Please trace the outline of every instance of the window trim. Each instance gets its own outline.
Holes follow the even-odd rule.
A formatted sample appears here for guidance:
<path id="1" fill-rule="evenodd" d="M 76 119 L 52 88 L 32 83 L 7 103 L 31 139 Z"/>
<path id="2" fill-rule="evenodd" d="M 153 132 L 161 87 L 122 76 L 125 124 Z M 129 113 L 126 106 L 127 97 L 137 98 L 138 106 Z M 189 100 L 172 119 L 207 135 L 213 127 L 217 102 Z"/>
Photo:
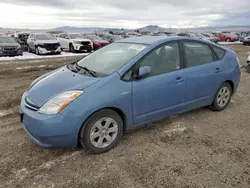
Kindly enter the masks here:
<path id="1" fill-rule="evenodd" d="M 218 61 L 222 60 L 225 56 L 226 52 L 226 50 L 222 48 L 211 44 L 211 46 L 210 44 L 211 48 L 215 55 L 217 59 L 217 61 Z M 219 48 L 220 49 L 224 51 L 224 53 L 222 57 L 220 59 L 214 49 L 215 48 Z M 213 48 L 213 47 L 214 47 L 214 48 Z"/>
<path id="2" fill-rule="evenodd" d="M 142 57 L 133 65 L 121 76 L 121 80 L 126 81 L 124 82 L 129 82 L 138 80 L 137 75 L 138 77 L 139 66 L 142 61 L 151 53 L 157 49 L 163 46 L 170 45 L 168 44 L 176 43 L 178 44 L 180 59 L 180 69 L 172 71 L 171 72 L 179 71 L 180 70 L 185 68 L 184 65 L 184 59 L 181 46 L 181 40 L 173 40 L 171 41 L 165 42 L 155 47 L 151 50 L 148 52 Z M 130 80 L 123 80 L 123 79 L 125 76 L 131 69 L 132 71 L 132 75 Z M 150 78 L 156 76 L 162 75 L 164 74 L 171 73 L 169 72 L 161 74 L 148 77 Z"/>
<path id="3" fill-rule="evenodd" d="M 200 66 L 205 65 L 210 63 L 214 63 L 214 62 L 218 61 L 218 59 L 216 55 L 211 46 L 211 44 L 201 41 L 194 40 L 188 39 L 183 39 L 182 41 L 181 39 L 181 44 L 183 52 L 181 53 L 183 53 L 184 61 L 184 68 L 191 68 Z M 213 61 L 203 64 L 197 65 L 198 66 L 188 67 L 187 64 L 187 58 L 185 50 L 185 48 L 184 43 L 186 42 L 191 43 L 195 43 L 204 45 L 208 46 L 212 53 L 213 57 Z"/>

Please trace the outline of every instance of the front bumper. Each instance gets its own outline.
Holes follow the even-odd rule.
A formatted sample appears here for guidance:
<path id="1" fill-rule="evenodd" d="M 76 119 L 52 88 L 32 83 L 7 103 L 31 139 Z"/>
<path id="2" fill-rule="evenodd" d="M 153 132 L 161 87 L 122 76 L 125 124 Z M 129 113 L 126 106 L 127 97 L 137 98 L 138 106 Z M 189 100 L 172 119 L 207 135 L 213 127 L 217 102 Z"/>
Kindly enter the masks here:
<path id="1" fill-rule="evenodd" d="M 23 51 L 22 50 L 8 51 L 3 50 L 1 51 L 0 52 L 0 57 L 3 56 L 18 56 L 23 55 Z"/>
<path id="2" fill-rule="evenodd" d="M 24 95 L 21 101 L 20 108 L 20 112 L 21 120 L 23 128 L 35 143 L 36 143 L 42 147 L 49 148 L 73 148 L 77 146 L 78 140 L 78 133 L 82 123 L 75 119 L 68 118 L 59 113 L 55 115 L 47 115 L 41 114 L 36 111 L 31 109 L 26 106 L 24 100 Z"/>
<path id="3" fill-rule="evenodd" d="M 89 51 L 93 50 L 93 46 L 91 45 L 85 45 L 73 43 L 74 49 L 74 50 L 79 51 Z"/>
<path id="4" fill-rule="evenodd" d="M 38 47 L 39 53 L 42 54 L 60 54 L 61 52 L 61 46 L 60 46 L 55 50 L 48 50 L 39 46 Z"/>
<path id="5" fill-rule="evenodd" d="M 250 40 L 244 40 L 243 43 L 244 44 L 250 45 Z"/>

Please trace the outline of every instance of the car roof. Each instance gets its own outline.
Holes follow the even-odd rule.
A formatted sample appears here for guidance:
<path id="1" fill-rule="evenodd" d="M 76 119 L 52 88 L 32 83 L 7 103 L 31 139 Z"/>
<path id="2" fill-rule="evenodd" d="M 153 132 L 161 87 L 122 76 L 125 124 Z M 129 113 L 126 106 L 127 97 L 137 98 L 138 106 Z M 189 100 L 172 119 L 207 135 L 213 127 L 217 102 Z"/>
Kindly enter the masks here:
<path id="1" fill-rule="evenodd" d="M 167 42 L 173 40 L 190 39 L 189 37 L 175 36 L 143 36 L 141 37 L 134 37 L 128 38 L 121 40 L 115 42 L 124 43 L 132 43 L 145 44 L 150 45 L 156 42 Z"/>

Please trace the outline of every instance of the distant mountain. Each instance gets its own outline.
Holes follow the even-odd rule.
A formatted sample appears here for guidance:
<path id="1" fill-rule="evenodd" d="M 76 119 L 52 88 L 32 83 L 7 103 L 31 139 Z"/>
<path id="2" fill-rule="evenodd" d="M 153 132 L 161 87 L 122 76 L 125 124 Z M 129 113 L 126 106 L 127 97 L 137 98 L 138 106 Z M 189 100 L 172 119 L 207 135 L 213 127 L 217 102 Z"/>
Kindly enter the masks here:
<path id="1" fill-rule="evenodd" d="M 149 25 L 141 28 L 136 29 L 138 30 L 145 31 L 165 31 L 166 29 L 167 28 L 163 28 L 156 25 Z"/>
<path id="2" fill-rule="evenodd" d="M 119 31 L 122 29 L 118 28 L 112 28 L 96 27 L 81 27 L 65 26 L 61 26 L 63 27 L 58 27 L 52 30 L 68 31 L 77 31 L 81 32 L 80 31 L 84 32 L 99 31 L 107 31 L 105 32 L 112 31 Z"/>

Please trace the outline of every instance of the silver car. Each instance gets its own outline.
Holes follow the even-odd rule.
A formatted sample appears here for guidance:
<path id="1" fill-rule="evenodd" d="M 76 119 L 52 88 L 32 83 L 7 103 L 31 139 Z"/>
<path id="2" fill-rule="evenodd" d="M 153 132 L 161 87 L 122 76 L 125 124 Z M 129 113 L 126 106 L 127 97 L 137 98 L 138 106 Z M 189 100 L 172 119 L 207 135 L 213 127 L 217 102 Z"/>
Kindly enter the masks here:
<path id="1" fill-rule="evenodd" d="M 250 45 L 250 35 L 246 37 L 245 37 L 243 41 L 243 45 Z"/>

